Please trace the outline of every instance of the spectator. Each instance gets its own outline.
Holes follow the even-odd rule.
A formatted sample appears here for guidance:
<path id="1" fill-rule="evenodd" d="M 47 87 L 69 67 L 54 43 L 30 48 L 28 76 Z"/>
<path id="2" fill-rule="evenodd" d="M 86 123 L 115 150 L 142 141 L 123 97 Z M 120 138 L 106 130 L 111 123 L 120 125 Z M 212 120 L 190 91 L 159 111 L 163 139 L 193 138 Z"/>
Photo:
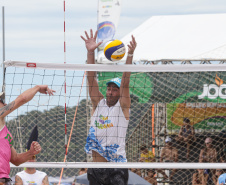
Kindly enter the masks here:
<path id="1" fill-rule="evenodd" d="M 154 177 L 156 172 L 155 171 L 154 169 L 148 169 L 147 171 L 147 175 L 148 176 L 144 177 L 144 179 L 153 185 L 157 185 L 157 181 L 155 177 Z"/>
<path id="2" fill-rule="evenodd" d="M 172 142 L 171 138 L 166 138 L 165 141 L 165 147 L 162 148 L 160 158 L 160 162 L 178 162 L 178 150 L 172 146 Z M 170 172 L 169 180 L 172 180 L 172 178 L 176 172 L 176 169 L 173 169 L 171 173 Z"/>
<path id="3" fill-rule="evenodd" d="M 226 173 L 225 173 L 221 175 L 220 176 L 218 179 L 217 185 L 225 185 L 226 183 Z"/>
<path id="4" fill-rule="evenodd" d="M 215 148 L 213 147 L 212 143 L 212 139 L 210 138 L 206 138 L 205 141 L 205 147 L 200 151 L 199 162 L 216 162 L 217 157 L 217 153 Z"/>
<path id="5" fill-rule="evenodd" d="M 153 153 L 151 152 L 153 151 L 149 151 L 146 145 L 142 145 L 140 148 L 141 153 L 139 161 L 142 162 L 155 162 L 155 157 Z"/>
<path id="6" fill-rule="evenodd" d="M 154 153 L 153 155 L 152 151 L 149 151 L 146 145 L 142 145 L 140 148 L 141 154 L 139 161 L 142 162 L 153 162 L 157 161 L 155 159 Z M 162 174 L 164 179 L 167 179 L 168 177 L 163 170 L 157 170 L 157 172 Z M 141 169 L 141 175 L 142 177 L 146 177 L 147 175 L 147 171 L 145 169 Z"/>
<path id="7" fill-rule="evenodd" d="M 217 185 L 217 182 L 220 175 L 223 174 L 224 171 L 221 169 L 216 169 L 215 173 L 212 178 L 214 185 Z"/>
<path id="8" fill-rule="evenodd" d="M 87 168 L 81 168 L 79 171 L 78 175 L 81 175 L 87 173 Z"/>
<path id="9" fill-rule="evenodd" d="M 26 169 L 22 171 L 17 173 L 15 177 L 15 185 L 25 185 L 29 184 L 42 185 L 49 185 L 48 177 L 46 173 L 41 171 L 39 171 L 34 168 L 24 168 Z M 27 144 L 26 150 L 29 151 L 31 146 L 32 141 L 33 142 L 37 142 L 38 140 L 38 130 L 37 125 L 36 125 L 31 133 L 30 137 Z M 29 162 L 36 162 L 36 155 L 32 155 L 28 161 Z"/>
<path id="10" fill-rule="evenodd" d="M 206 138 L 205 141 L 205 146 L 206 144 L 205 148 L 204 148 L 200 151 L 199 162 L 208 163 L 213 163 L 217 161 L 217 154 L 216 150 L 213 146 L 212 143 L 212 139 L 210 138 Z M 211 178 L 214 174 L 214 170 L 206 169 L 205 168 L 205 173 L 209 174 L 208 182 L 212 181 L 211 180 Z"/>
<path id="11" fill-rule="evenodd" d="M 29 184 L 42 185 L 49 185 L 48 177 L 46 173 L 35 169 L 36 168 L 26 168 L 26 169 L 22 171 L 17 173 L 15 177 L 15 185 L 25 185 Z M 32 156 L 28 162 L 36 162 L 36 155 Z"/>
<path id="12" fill-rule="evenodd" d="M 142 145 L 140 148 L 140 152 L 141 152 L 139 160 L 139 162 L 155 162 L 155 157 L 152 151 L 149 151 L 146 145 Z M 146 176 L 146 169 L 141 169 L 141 176 L 144 177 Z"/>
<path id="13" fill-rule="evenodd" d="M 219 162 L 224 163 L 226 163 L 226 148 L 224 146 L 223 150 L 220 155 L 220 159 Z"/>
<path id="14" fill-rule="evenodd" d="M 199 169 L 193 174 L 192 181 L 192 185 L 207 185 L 207 182 L 209 175 L 205 173 L 203 169 Z"/>
<path id="15" fill-rule="evenodd" d="M 184 118 L 183 123 L 184 125 L 181 126 L 178 137 L 175 139 L 179 142 L 183 142 L 182 143 L 186 144 L 187 151 L 186 154 L 186 158 L 189 158 L 190 150 L 190 145 L 191 145 L 194 140 L 195 142 L 195 133 L 193 125 L 192 127 L 191 124 L 190 119 L 186 118 Z"/>

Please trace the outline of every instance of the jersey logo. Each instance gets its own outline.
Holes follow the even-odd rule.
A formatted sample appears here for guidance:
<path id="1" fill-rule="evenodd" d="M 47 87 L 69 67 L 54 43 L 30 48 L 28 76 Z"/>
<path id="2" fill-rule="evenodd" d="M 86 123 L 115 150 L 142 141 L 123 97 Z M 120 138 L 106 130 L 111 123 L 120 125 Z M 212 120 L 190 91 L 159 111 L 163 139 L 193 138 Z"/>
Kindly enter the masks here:
<path id="1" fill-rule="evenodd" d="M 13 145 L 13 140 L 10 134 L 8 133 L 6 137 L 4 138 L 7 139 L 9 142 L 11 148 Z"/>
<path id="2" fill-rule="evenodd" d="M 106 129 L 112 127 L 113 127 L 113 123 L 112 125 L 111 120 L 108 119 L 108 117 L 105 117 L 101 115 L 99 117 L 99 121 L 98 123 L 95 119 L 95 126 L 100 129 Z"/>

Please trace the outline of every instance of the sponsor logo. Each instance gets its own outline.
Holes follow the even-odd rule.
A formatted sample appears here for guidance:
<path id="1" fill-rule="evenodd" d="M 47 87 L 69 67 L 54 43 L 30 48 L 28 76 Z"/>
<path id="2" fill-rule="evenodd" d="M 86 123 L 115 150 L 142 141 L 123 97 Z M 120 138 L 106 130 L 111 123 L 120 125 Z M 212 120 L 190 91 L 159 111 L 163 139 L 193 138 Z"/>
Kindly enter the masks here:
<path id="1" fill-rule="evenodd" d="M 95 126 L 100 129 L 105 129 L 113 127 L 113 123 L 111 122 L 112 121 L 107 118 L 109 117 L 105 117 L 101 115 L 100 114 L 99 118 L 98 122 L 99 121 L 98 123 L 96 119 L 95 122 Z"/>
<path id="2" fill-rule="evenodd" d="M 29 67 L 36 67 L 36 63 L 26 63 L 26 66 Z"/>
<path id="3" fill-rule="evenodd" d="M 204 84 L 203 86 L 203 90 L 202 94 L 198 96 L 198 99 L 202 99 L 206 97 L 210 99 L 217 99 L 215 98 L 219 97 L 223 99 L 226 99 L 226 84 L 223 84 L 223 80 L 221 79 L 216 75 L 215 80 L 216 84 Z"/>
<path id="4" fill-rule="evenodd" d="M 5 138 L 6 139 L 10 142 L 9 143 L 10 147 L 13 146 L 13 142 L 14 142 L 12 137 L 8 132 L 7 135 Z"/>

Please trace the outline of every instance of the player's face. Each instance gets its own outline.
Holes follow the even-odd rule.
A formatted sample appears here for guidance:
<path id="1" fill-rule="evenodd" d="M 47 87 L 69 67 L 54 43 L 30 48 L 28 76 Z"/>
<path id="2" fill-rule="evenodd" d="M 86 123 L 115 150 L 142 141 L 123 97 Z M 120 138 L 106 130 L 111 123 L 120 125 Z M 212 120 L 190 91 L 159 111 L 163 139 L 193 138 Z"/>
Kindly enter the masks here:
<path id="1" fill-rule="evenodd" d="M 220 169 L 216 169 L 216 171 L 215 175 L 220 176 L 223 172 L 224 171 Z"/>
<path id="2" fill-rule="evenodd" d="M 110 83 L 107 87 L 106 97 L 107 101 L 107 105 L 110 106 L 114 106 L 117 102 L 120 96 L 120 90 L 117 86 L 116 84 L 112 83 Z"/>
<path id="3" fill-rule="evenodd" d="M 184 125 L 190 125 L 190 123 L 184 122 Z"/>
<path id="4" fill-rule="evenodd" d="M 213 144 L 209 141 L 207 142 L 205 142 L 205 144 L 207 148 L 211 148 L 211 144 Z"/>
<path id="5" fill-rule="evenodd" d="M 148 174 L 149 177 L 153 177 L 155 173 L 153 171 L 149 171 Z"/>

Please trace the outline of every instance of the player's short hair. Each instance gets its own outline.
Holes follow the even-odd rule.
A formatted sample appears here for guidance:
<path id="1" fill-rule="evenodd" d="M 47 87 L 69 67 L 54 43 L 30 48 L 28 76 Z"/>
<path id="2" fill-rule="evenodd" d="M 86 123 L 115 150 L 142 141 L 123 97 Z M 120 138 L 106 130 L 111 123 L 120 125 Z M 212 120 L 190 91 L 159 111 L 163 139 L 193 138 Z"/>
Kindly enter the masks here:
<path id="1" fill-rule="evenodd" d="M 154 175 L 156 173 L 155 170 L 156 169 L 147 169 L 147 172 L 152 172 Z"/>
<path id="2" fill-rule="evenodd" d="M 148 147 L 145 145 L 141 145 L 140 150 L 142 150 L 142 151 L 146 149 Z"/>
<path id="3" fill-rule="evenodd" d="M 184 117 L 183 122 L 188 123 L 190 123 L 190 119 L 189 118 L 185 118 Z"/>

